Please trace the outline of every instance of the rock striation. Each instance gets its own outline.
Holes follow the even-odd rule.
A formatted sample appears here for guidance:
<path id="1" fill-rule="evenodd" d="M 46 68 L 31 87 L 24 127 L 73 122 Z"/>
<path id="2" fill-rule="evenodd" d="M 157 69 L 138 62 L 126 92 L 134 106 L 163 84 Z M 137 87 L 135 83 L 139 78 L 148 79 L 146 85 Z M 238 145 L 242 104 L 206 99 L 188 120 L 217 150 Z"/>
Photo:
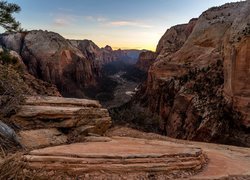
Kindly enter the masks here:
<path id="1" fill-rule="evenodd" d="M 197 19 L 192 19 L 188 24 L 178 25 L 171 28 L 165 33 L 159 42 L 156 52 L 157 56 L 155 62 L 149 69 L 147 82 L 142 87 L 135 99 L 150 111 L 161 116 L 159 127 L 163 133 L 171 137 L 221 143 L 228 143 L 240 145 L 250 146 L 249 137 L 249 95 L 249 73 L 248 62 L 249 58 L 250 20 L 250 1 L 244 1 L 236 3 L 229 3 L 219 7 L 214 7 L 207 10 Z"/>
<path id="2" fill-rule="evenodd" d="M 111 123 L 111 119 L 107 110 L 102 108 L 100 104 L 96 101 L 89 100 L 83 99 L 76 99 L 57 97 L 35 96 L 29 96 L 20 108 L 17 114 L 10 118 L 14 124 L 16 128 L 17 126 L 21 131 L 17 134 L 21 137 L 20 141 L 22 145 L 28 148 L 42 147 L 54 145 L 65 144 L 66 142 L 77 141 L 83 141 L 84 137 L 91 133 L 101 135 L 110 127 Z"/>
<path id="3" fill-rule="evenodd" d="M 122 177 L 125 178 L 136 179 L 140 175 L 146 179 L 149 171 L 154 178 L 173 177 L 186 177 L 197 172 L 205 165 L 206 161 L 205 155 L 201 149 L 193 147 L 187 147 L 175 145 L 174 144 L 170 145 L 162 141 L 152 141 L 143 139 L 129 138 L 113 137 L 111 141 L 107 142 L 91 142 L 52 147 L 31 151 L 25 158 L 30 169 L 36 170 L 42 167 L 44 170 L 51 171 L 56 170 L 60 172 L 65 172 L 69 175 L 77 176 L 80 178 L 84 178 L 85 174 L 88 174 L 89 178 L 93 176 L 103 179 L 108 179 L 110 177 L 118 179 Z"/>
<path id="4" fill-rule="evenodd" d="M 143 132 L 133 129 L 125 127 L 115 127 L 106 132 L 106 137 L 88 137 L 86 142 L 79 143 L 75 143 L 44 148 L 34 149 L 24 154 L 20 157 L 9 158 L 0 163 L 1 172 L 0 175 L 1 179 L 5 179 L 13 175 L 13 171 L 16 173 L 17 177 L 28 177 L 52 179 L 60 179 L 64 178 L 69 179 L 138 179 L 217 179 L 249 179 L 250 175 L 249 148 L 221 145 L 179 140 L 156 134 Z M 16 170 L 21 165 L 23 167 Z M 12 171 L 4 171 L 11 169 Z"/>

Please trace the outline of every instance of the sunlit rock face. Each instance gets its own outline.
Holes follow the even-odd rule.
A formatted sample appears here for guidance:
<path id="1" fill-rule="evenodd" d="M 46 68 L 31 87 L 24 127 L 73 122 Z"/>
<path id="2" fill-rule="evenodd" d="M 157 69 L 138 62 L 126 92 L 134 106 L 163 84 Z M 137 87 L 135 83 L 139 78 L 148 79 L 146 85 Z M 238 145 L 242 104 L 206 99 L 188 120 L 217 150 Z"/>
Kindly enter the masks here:
<path id="1" fill-rule="evenodd" d="M 96 75 L 93 71 L 90 60 L 86 58 L 84 54 L 67 40 L 63 38 L 63 37 L 56 33 L 44 31 L 38 30 L 40 31 L 31 31 L 26 33 L 8 34 L 3 34 L 1 37 L 1 43 L 3 47 L 19 52 L 30 74 L 34 75 L 35 77 L 56 85 L 63 95 L 69 96 L 82 97 L 84 95 L 83 91 L 85 87 L 92 86 L 96 83 L 95 79 Z"/>
<path id="2" fill-rule="evenodd" d="M 161 130 L 166 134 L 172 137 L 196 140 L 250 145 L 249 139 L 246 132 L 250 125 L 248 112 L 250 100 L 249 74 L 250 40 L 249 36 L 250 32 L 250 10 L 249 2 L 241 2 L 237 3 L 232 3 L 217 7 L 211 8 L 203 13 L 198 19 L 192 19 L 188 24 L 178 25 L 171 28 L 166 32 L 159 42 L 156 53 L 158 54 L 156 61 L 149 69 L 147 82 L 139 93 L 139 102 L 147 106 L 149 110 L 161 116 L 161 120 L 159 124 Z"/>

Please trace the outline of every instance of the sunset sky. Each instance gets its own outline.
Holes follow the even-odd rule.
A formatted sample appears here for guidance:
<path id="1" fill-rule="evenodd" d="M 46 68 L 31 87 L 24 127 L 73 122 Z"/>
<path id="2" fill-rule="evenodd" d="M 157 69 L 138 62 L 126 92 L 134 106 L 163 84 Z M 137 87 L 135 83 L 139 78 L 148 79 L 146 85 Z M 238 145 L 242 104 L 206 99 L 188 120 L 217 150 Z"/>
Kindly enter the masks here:
<path id="1" fill-rule="evenodd" d="M 14 16 L 22 23 L 22 27 L 27 30 L 38 29 L 54 31 L 69 39 L 92 39 L 98 46 L 102 47 L 106 45 L 110 45 L 115 49 L 120 48 L 125 49 L 129 49 L 133 48 L 138 49 L 147 49 L 154 50 L 160 38 L 168 28 L 174 25 L 188 22 L 192 17 L 197 17 L 205 10 L 213 6 L 221 5 L 228 2 L 236 1 L 238 0 L 8 0 L 8 2 L 13 2 L 19 4 L 23 10 Z"/>

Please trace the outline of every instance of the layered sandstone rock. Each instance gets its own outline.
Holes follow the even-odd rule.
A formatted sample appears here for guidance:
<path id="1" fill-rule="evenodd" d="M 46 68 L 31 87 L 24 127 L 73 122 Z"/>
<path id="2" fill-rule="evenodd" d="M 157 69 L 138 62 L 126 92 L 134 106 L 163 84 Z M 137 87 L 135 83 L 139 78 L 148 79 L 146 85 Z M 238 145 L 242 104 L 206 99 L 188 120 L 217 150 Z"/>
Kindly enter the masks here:
<path id="1" fill-rule="evenodd" d="M 195 147 L 201 148 L 203 152 L 206 156 L 208 161 L 206 166 L 197 174 L 186 179 L 199 180 L 204 179 L 209 180 L 242 179 L 250 179 L 250 149 L 241 147 L 222 145 L 210 143 L 205 143 L 188 141 L 175 139 L 168 137 L 152 133 L 147 133 L 143 132 L 133 129 L 125 127 L 116 127 L 109 130 L 106 135 L 110 137 L 115 136 L 119 136 L 124 138 L 129 137 L 133 137 L 151 140 L 151 142 L 154 141 L 159 140 L 167 145 L 171 148 L 173 144 L 174 145 L 178 145 L 186 147 Z M 163 179 L 175 179 L 165 175 Z"/>
<path id="2" fill-rule="evenodd" d="M 118 179 L 200 179 L 249 179 L 250 173 L 249 148 L 245 148 L 239 147 L 179 140 L 151 133 L 147 133 L 124 127 L 116 127 L 111 129 L 106 133 L 107 137 L 88 137 L 84 143 L 77 143 L 37 149 L 26 152 L 21 158 L 15 157 L 10 158 L 0 163 L 1 172 L 0 179 L 6 179 L 13 175 L 14 170 L 16 177 L 33 177 L 37 179 L 43 178 L 50 179 Z M 61 136 L 60 132 L 51 129 L 51 131 L 59 136 L 53 140 L 57 141 Z M 45 131 L 41 130 L 39 134 L 31 132 L 38 137 Z M 35 144 L 40 141 L 39 137 L 36 142 L 30 141 Z M 13 171 L 4 171 L 7 169 L 13 169 Z"/>
<path id="3" fill-rule="evenodd" d="M 206 162 L 206 158 L 201 149 L 193 147 L 186 147 L 178 145 L 166 143 L 162 141 L 153 141 L 142 139 L 113 137 L 111 141 L 107 142 L 92 142 L 67 145 L 35 150 L 30 152 L 25 158 L 30 168 L 34 170 L 42 168 L 43 166 L 43 170 L 64 172 L 72 176 L 76 176 L 83 178 L 88 174 L 89 178 L 93 176 L 104 179 L 111 177 L 116 179 L 125 178 L 133 179 L 140 176 L 146 178 L 149 171 L 154 178 L 175 177 L 175 178 L 182 177 L 186 177 L 197 172 L 202 169 Z"/>
<path id="4" fill-rule="evenodd" d="M 29 148 L 62 144 L 69 141 L 81 141 L 87 134 L 92 133 L 101 135 L 111 126 L 111 119 L 107 110 L 106 109 L 102 109 L 100 104 L 96 101 L 87 100 L 83 99 L 76 99 L 56 97 L 37 96 L 35 97 L 27 97 L 26 101 L 20 108 L 17 114 L 11 118 L 11 119 L 15 126 L 21 129 L 19 133 L 21 140 L 22 145 Z"/>
<path id="5" fill-rule="evenodd" d="M 211 8 L 203 13 L 198 19 L 191 20 L 188 24 L 180 25 L 170 28 L 160 40 L 156 51 L 158 55 L 155 62 L 149 69 L 147 82 L 140 91 L 136 99 L 145 106 L 152 112 L 161 116 L 161 120 L 159 126 L 163 132 L 172 137 L 178 138 L 227 143 L 231 143 L 239 145 L 250 145 L 248 132 L 249 124 L 249 110 L 248 106 L 249 102 L 249 70 L 248 66 L 249 54 L 249 35 L 250 1 L 245 2 L 227 4 L 220 7 Z"/>

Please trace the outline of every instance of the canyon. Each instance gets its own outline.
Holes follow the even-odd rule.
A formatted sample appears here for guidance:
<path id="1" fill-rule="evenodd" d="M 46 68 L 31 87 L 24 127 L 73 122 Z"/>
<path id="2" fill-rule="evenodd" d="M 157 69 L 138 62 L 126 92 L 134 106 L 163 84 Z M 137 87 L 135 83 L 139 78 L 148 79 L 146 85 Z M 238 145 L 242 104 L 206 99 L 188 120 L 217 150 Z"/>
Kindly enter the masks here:
<path id="1" fill-rule="evenodd" d="M 49 83 L 55 85 L 63 96 L 70 97 L 86 98 L 85 91 L 88 88 L 98 86 L 98 79 L 102 77 L 102 66 L 111 62 L 120 60 L 129 63 L 134 64 L 142 50 L 114 50 L 109 46 L 100 49 L 96 44 L 89 40 L 67 40 L 57 33 L 39 30 L 34 30 L 29 32 L 17 33 L 12 33 L 2 34 L 0 37 L 0 44 L 4 49 L 9 50 L 19 55 L 19 57 L 26 67 L 28 73 L 39 79 Z"/>

